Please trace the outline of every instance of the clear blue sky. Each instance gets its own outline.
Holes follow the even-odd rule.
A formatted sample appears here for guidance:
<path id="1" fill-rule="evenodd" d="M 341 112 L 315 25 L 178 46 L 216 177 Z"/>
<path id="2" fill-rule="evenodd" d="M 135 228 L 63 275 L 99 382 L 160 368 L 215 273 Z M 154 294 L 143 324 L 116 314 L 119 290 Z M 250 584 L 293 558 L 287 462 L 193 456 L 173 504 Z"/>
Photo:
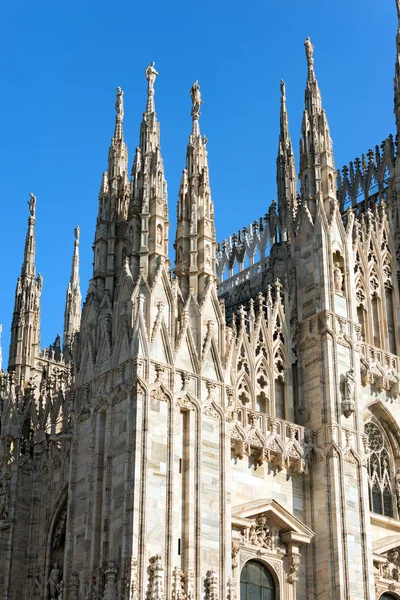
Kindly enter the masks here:
<path id="1" fill-rule="evenodd" d="M 174 236 L 177 193 L 190 126 L 190 86 L 198 78 L 204 101 L 200 127 L 208 139 L 211 183 L 218 241 L 264 214 L 276 194 L 275 169 L 279 123 L 279 79 L 286 80 L 291 134 L 297 158 L 306 73 L 304 39 L 309 35 L 315 46 L 315 65 L 334 144 L 337 168 L 381 142 L 394 128 L 393 101 L 396 19 L 395 0 L 300 0 L 210 1 L 71 0 L 64 2 L 41 0 L 2 0 L 0 11 L 0 57 L 3 86 L 0 97 L 2 186 L 0 220 L 0 320 L 3 324 L 3 354 L 7 358 L 16 280 L 20 271 L 27 223 L 29 191 L 37 194 L 37 268 L 44 278 L 41 326 L 43 347 L 48 345 L 62 329 L 66 286 L 68 282 L 75 224 L 81 226 L 81 284 L 84 298 L 92 269 L 92 249 L 99 187 L 114 126 L 115 89 L 118 84 L 125 91 L 125 133 L 131 165 L 145 103 L 145 68 L 153 59 L 160 74 L 156 83 L 156 108 L 161 125 L 161 142 L 169 193 L 170 219 Z"/>

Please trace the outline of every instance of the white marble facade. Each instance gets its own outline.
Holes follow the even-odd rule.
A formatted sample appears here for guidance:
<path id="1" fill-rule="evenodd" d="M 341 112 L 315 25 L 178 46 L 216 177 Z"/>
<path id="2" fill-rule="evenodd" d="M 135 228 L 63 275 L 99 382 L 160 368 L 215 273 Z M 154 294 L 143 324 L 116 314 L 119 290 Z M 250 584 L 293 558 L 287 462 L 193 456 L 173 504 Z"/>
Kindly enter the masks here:
<path id="1" fill-rule="evenodd" d="M 201 90 L 197 81 L 191 86 L 192 124 L 179 194 L 174 269 L 168 257 L 168 203 L 154 95 L 157 72 L 153 63 L 146 69 L 147 100 L 130 179 L 123 130 L 123 91 L 117 87 L 115 130 L 101 184 L 94 247 L 93 275 L 82 311 L 79 283 L 79 227 L 76 231 L 71 274 L 66 297 L 64 337 L 45 350 L 40 349 L 40 298 L 43 282 L 35 267 L 36 198 L 32 194 L 23 264 L 16 291 L 8 371 L 0 374 L 0 599 L 4 600 L 258 600 L 323 600 L 400 599 L 400 340 L 399 285 L 400 161 L 392 138 L 336 173 L 331 137 L 314 68 L 314 47 L 306 39 L 307 79 L 300 149 L 299 189 L 288 121 L 285 83 L 281 83 L 281 122 L 277 168 L 278 198 L 265 216 L 218 245 L 216 241 L 206 142 L 200 131 Z M 398 133 L 400 129 L 400 33 L 395 82 L 395 110 Z"/>

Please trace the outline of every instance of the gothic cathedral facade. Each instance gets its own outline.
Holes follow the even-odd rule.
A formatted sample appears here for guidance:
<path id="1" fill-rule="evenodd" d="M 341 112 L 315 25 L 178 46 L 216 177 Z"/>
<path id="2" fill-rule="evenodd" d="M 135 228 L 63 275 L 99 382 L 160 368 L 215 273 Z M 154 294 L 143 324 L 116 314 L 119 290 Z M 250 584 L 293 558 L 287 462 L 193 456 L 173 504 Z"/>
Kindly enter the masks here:
<path id="1" fill-rule="evenodd" d="M 307 74 L 299 160 L 299 186 L 288 122 L 285 83 L 281 83 L 280 135 L 277 162 L 277 198 L 266 215 L 217 244 L 205 137 L 200 132 L 201 89 L 197 81 L 191 88 L 191 128 L 178 199 L 174 266 L 170 265 L 168 203 L 154 94 L 157 72 L 153 63 L 146 69 L 147 99 L 130 178 L 123 129 L 123 91 L 117 87 L 115 129 L 101 183 L 94 243 L 93 274 L 82 310 L 79 277 L 79 231 L 76 227 L 71 275 L 66 296 L 64 336 L 47 349 L 40 349 L 40 303 L 42 280 L 35 267 L 36 197 L 31 194 L 23 265 L 16 289 L 8 368 L 0 377 L 0 599 L 9 600 L 400 600 L 400 207 L 400 31 L 398 27 L 395 78 L 396 135 L 338 171 L 335 167 L 332 142 L 314 67 L 314 47 L 308 38 L 305 43 Z"/>

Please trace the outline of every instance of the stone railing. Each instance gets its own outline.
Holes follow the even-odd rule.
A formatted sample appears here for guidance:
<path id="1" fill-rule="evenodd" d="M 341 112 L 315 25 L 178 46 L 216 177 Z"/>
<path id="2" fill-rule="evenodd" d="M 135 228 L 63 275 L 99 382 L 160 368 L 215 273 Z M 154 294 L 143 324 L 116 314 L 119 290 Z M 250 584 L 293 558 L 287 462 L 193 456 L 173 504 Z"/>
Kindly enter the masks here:
<path id="1" fill-rule="evenodd" d="M 400 358 L 389 352 L 373 346 L 364 342 L 359 343 L 361 353 L 360 360 L 361 379 L 363 385 L 373 384 L 377 391 L 389 391 L 395 397 L 400 396 Z"/>
<path id="2" fill-rule="evenodd" d="M 222 295 L 230 291 L 239 286 L 246 281 L 254 279 L 258 275 L 262 273 L 268 266 L 268 257 L 266 260 L 260 261 L 226 280 L 218 284 L 218 294 Z"/>
<path id="3" fill-rule="evenodd" d="M 337 195 L 339 202 L 341 211 L 344 212 L 349 206 L 361 209 L 365 201 L 372 198 L 377 202 L 385 198 L 385 191 L 388 185 L 388 180 L 394 175 L 395 151 L 393 136 L 390 135 L 387 139 L 383 141 L 380 147 L 376 146 L 374 151 L 371 149 L 365 154 L 351 162 L 340 170 L 337 171 Z"/>
<path id="4" fill-rule="evenodd" d="M 322 451 L 317 445 L 317 433 L 296 424 L 268 415 L 247 409 L 242 408 L 234 411 L 232 419 L 231 440 L 232 456 L 238 460 L 248 456 L 254 464 L 260 465 L 264 462 L 271 462 L 277 470 L 287 469 L 297 473 L 302 473 L 307 469 L 307 465 L 313 460 L 314 455 L 320 458 Z"/>

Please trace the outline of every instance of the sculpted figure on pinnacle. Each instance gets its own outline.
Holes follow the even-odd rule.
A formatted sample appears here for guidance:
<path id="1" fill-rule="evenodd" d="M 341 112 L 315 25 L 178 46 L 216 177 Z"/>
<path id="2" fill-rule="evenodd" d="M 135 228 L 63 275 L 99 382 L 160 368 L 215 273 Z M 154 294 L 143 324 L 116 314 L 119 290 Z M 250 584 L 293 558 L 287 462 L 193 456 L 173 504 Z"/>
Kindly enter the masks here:
<path id="1" fill-rule="evenodd" d="M 311 42 L 310 38 L 308 37 L 307 37 L 304 43 L 304 44 L 306 51 L 306 55 L 308 63 L 311 63 L 313 60 L 314 45 Z"/>
<path id="2" fill-rule="evenodd" d="M 200 114 L 200 107 L 203 102 L 201 98 L 200 87 L 198 81 L 196 80 L 192 86 L 190 93 L 192 101 L 192 113 L 191 111 L 192 116 L 196 119 L 198 119 Z"/>
<path id="3" fill-rule="evenodd" d="M 123 103 L 123 93 L 122 88 L 118 86 L 116 89 L 117 93 L 116 100 L 115 108 L 117 115 L 123 117 L 124 112 Z"/>
<path id="4" fill-rule="evenodd" d="M 28 202 L 30 213 L 33 218 L 35 216 L 36 202 L 36 196 L 32 193 L 30 193 L 30 199 Z"/>
<path id="5" fill-rule="evenodd" d="M 154 86 L 155 80 L 158 75 L 158 73 L 155 69 L 154 67 L 155 63 L 151 61 L 151 64 L 147 67 L 145 72 L 146 78 L 148 82 L 148 91 L 149 95 L 153 95 L 154 93 Z"/>

